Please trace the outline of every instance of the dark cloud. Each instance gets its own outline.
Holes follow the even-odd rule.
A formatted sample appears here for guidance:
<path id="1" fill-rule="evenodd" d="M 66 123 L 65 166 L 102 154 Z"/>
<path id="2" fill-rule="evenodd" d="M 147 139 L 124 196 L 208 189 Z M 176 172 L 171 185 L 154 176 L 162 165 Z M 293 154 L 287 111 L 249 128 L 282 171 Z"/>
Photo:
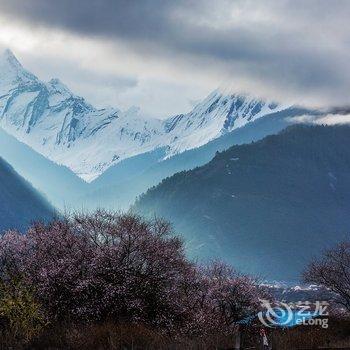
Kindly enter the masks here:
<path id="1" fill-rule="evenodd" d="M 316 99 L 322 99 L 324 95 L 330 95 L 330 103 L 347 103 L 350 86 L 350 69 L 348 64 L 350 57 L 348 13 L 350 13 L 350 1 L 344 0 L 267 0 L 263 2 L 235 0 L 204 0 L 200 1 L 188 0 L 72 0 L 49 1 L 45 0 L 0 0 L 0 12 L 17 19 L 36 25 L 53 27 L 84 36 L 91 36 L 122 40 L 128 45 L 143 54 L 160 56 L 175 61 L 179 57 L 190 57 L 191 61 L 206 62 L 227 68 L 227 75 L 239 75 L 283 89 L 314 95 Z M 204 75 L 206 67 L 203 63 Z"/>
<path id="2" fill-rule="evenodd" d="M 93 35 L 116 36 L 126 38 L 162 37 L 164 31 L 167 31 L 169 15 L 174 7 L 176 2 L 169 0 L 144 0 L 140 1 L 130 0 L 62 0 L 58 1 L 38 0 L 30 0 L 26 1 L 18 0 L 6 0 L 0 2 L 0 7 L 1 11 L 26 20 L 36 24 L 42 24 L 75 31 L 82 34 Z"/>

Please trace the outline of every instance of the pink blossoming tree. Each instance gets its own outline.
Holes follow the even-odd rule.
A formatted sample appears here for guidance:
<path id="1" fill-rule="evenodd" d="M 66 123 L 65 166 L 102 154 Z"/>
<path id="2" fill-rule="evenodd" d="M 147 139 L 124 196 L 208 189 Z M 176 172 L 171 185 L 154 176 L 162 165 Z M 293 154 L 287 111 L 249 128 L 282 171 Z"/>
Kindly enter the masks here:
<path id="1" fill-rule="evenodd" d="M 198 267 L 185 257 L 183 242 L 173 234 L 171 226 L 167 222 L 157 219 L 147 221 L 134 214 L 118 214 L 101 211 L 88 215 L 82 214 L 45 224 L 34 224 L 25 235 L 13 231 L 5 233 L 0 239 L 0 276 L 2 281 L 9 283 L 14 278 L 20 278 L 35 291 L 35 297 L 47 312 L 51 322 L 80 322 L 87 323 L 108 321 L 144 324 L 155 329 L 185 335 L 203 335 L 218 332 L 226 333 L 232 331 L 236 322 L 258 310 L 258 298 L 261 292 L 254 280 L 249 277 L 237 274 L 234 270 L 221 263 L 215 263 L 208 267 Z"/>

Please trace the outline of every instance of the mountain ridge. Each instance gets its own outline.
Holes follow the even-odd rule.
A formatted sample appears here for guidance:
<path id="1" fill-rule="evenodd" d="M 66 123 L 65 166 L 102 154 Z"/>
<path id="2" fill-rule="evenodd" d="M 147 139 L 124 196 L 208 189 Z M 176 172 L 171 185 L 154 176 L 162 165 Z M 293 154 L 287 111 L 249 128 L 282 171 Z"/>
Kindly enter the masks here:
<path id="1" fill-rule="evenodd" d="M 209 163 L 189 171 L 180 172 L 164 180 L 156 186 L 150 189 L 136 202 L 133 209 L 142 215 L 163 217 L 174 223 L 176 232 L 182 233 L 189 243 L 188 250 L 193 257 L 205 259 L 219 256 L 238 267 L 271 279 L 287 278 L 291 280 L 297 280 L 302 270 L 312 256 L 318 254 L 329 245 L 345 239 L 350 228 L 350 198 L 348 189 L 350 185 L 350 154 L 348 144 L 350 137 L 350 126 L 316 126 L 294 125 L 275 135 L 270 135 L 257 142 L 232 147 L 223 152 L 219 152 Z"/>
<path id="2" fill-rule="evenodd" d="M 47 83 L 41 81 L 34 75 L 23 68 L 12 52 L 6 50 L 0 59 L 0 70 L 3 78 L 0 82 L 0 127 L 41 154 L 59 164 L 65 165 L 87 182 L 93 181 L 107 169 L 125 159 L 164 147 L 166 151 L 165 159 L 187 150 L 199 147 L 220 136 L 270 113 L 289 108 L 272 102 L 255 99 L 247 95 L 230 94 L 226 95 L 216 90 L 200 103 L 189 113 L 170 117 L 164 120 L 143 118 L 134 107 L 124 112 L 116 108 L 96 109 L 81 97 L 74 95 L 59 79 L 52 79 Z"/>
<path id="3" fill-rule="evenodd" d="M 36 191 L 31 185 L 31 184 L 18 175 L 10 165 L 1 158 L 0 159 L 0 231 L 8 230 L 10 229 L 23 230 L 34 221 L 50 220 L 55 216 L 55 209 L 47 202 L 45 198 Z"/>

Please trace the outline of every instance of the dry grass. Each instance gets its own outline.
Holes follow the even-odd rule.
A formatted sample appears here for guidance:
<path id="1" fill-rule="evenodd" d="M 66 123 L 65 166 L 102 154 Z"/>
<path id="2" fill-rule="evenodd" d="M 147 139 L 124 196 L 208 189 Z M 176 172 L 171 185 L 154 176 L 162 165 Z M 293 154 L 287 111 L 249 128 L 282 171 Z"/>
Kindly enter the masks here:
<path id="1" fill-rule="evenodd" d="M 139 325 L 115 324 L 111 322 L 97 325 L 83 325 L 79 326 L 63 325 L 46 329 L 42 335 L 30 344 L 20 346 L 19 343 L 15 343 L 8 339 L 0 337 L 1 350 L 9 349 L 52 350 L 151 350 L 210 350 L 233 349 L 233 337 L 220 337 L 215 335 L 205 338 L 190 339 L 186 338 L 173 338 L 151 330 L 146 327 Z M 284 330 L 280 329 L 272 330 L 268 335 L 274 349 L 282 350 L 315 349 L 341 349 L 350 348 L 350 320 L 329 319 L 329 329 L 324 329 L 318 326 L 302 326 Z M 259 333 L 259 328 L 245 329 L 242 339 L 242 349 L 261 349 Z"/>
<path id="2" fill-rule="evenodd" d="M 205 338 L 190 339 L 183 337 L 176 338 L 160 334 L 145 327 L 140 325 L 127 325 L 108 323 L 97 325 L 74 326 L 64 327 L 58 327 L 46 332 L 28 347 L 34 350 L 55 349 L 76 350 L 74 349 L 95 350 L 206 350 L 226 348 L 230 348 L 231 342 L 228 337 L 212 336 Z"/>
<path id="3" fill-rule="evenodd" d="M 275 330 L 271 335 L 273 345 L 273 349 L 284 350 L 311 349 L 333 349 L 350 348 L 350 320 L 342 320 L 333 318 L 329 318 L 329 327 L 325 329 L 319 326 L 301 326 L 284 330 Z"/>

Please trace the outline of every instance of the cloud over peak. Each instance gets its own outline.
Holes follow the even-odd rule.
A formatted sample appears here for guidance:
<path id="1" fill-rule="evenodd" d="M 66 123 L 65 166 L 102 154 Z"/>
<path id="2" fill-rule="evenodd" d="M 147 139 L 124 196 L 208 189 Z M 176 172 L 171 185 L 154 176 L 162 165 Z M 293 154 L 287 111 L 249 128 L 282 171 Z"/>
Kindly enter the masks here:
<path id="1" fill-rule="evenodd" d="M 117 0 L 56 1 L 36 0 L 1 0 L 0 5 L 0 19 L 11 21 L 18 27 L 27 27 L 41 33 L 49 32 L 58 33 L 66 38 L 73 38 L 76 45 L 86 46 L 90 41 L 90 53 L 94 45 L 99 52 L 94 54 L 100 58 L 103 74 L 113 77 L 116 73 L 113 64 L 118 65 L 118 74 L 125 80 L 138 82 L 127 87 L 129 98 L 134 95 L 140 97 L 141 104 L 153 98 L 155 102 L 153 107 L 149 104 L 149 112 L 160 104 L 156 96 L 166 85 L 175 95 L 188 93 L 188 100 L 198 98 L 200 94 L 218 86 L 223 81 L 234 82 L 237 91 L 247 91 L 261 96 L 315 106 L 347 105 L 350 88 L 350 43 L 348 37 L 350 26 L 347 15 L 350 10 L 350 2 L 345 0 L 335 0 L 331 2 L 324 0 L 269 0 L 265 1 L 241 0 L 192 1 L 178 0 L 149 0 L 139 1 Z M 96 70 L 90 60 L 85 59 L 85 70 Z M 180 105 L 184 108 L 187 100 L 182 94 Z M 43 55 L 52 53 L 52 46 L 45 53 L 45 45 L 40 45 L 44 48 Z M 77 86 L 80 75 L 75 72 Z M 122 99 L 122 91 L 116 100 Z M 70 46 L 71 51 L 78 49 Z"/>

